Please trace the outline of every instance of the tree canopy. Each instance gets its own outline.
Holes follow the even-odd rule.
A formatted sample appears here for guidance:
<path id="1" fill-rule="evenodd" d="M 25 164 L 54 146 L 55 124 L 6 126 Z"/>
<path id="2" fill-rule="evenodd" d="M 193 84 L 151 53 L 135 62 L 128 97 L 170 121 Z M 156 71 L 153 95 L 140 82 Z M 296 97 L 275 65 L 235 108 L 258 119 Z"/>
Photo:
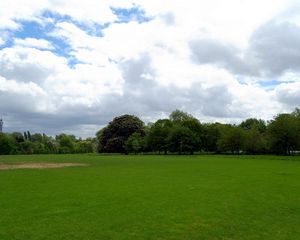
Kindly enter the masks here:
<path id="1" fill-rule="evenodd" d="M 62 154 L 69 153 L 88 153 L 97 151 L 101 153 L 141 153 L 148 152 L 162 154 L 193 154 L 197 152 L 223 153 L 230 154 L 276 154 L 291 155 L 300 153 L 300 110 L 296 109 L 292 113 L 278 114 L 273 120 L 266 122 L 264 120 L 252 118 L 246 119 L 237 125 L 233 124 L 211 123 L 202 123 L 196 118 L 188 113 L 178 110 L 171 113 L 169 119 L 159 119 L 153 123 L 144 124 L 138 117 L 126 114 L 115 118 L 106 126 L 98 131 L 95 138 L 88 138 L 83 140 L 72 135 L 62 133 L 54 137 L 43 134 L 36 133 L 32 134 L 28 131 L 21 133 L 17 132 L 9 133 L 0 133 L 0 154 L 37 154 L 58 153 Z"/>
<path id="2" fill-rule="evenodd" d="M 144 129 L 144 124 L 138 117 L 131 115 L 126 114 L 115 118 L 98 134 L 98 139 L 100 148 L 99 149 L 100 152 L 121 153 L 126 153 L 125 143 L 128 139 L 133 133 L 140 133 L 143 137 L 145 132 Z"/>

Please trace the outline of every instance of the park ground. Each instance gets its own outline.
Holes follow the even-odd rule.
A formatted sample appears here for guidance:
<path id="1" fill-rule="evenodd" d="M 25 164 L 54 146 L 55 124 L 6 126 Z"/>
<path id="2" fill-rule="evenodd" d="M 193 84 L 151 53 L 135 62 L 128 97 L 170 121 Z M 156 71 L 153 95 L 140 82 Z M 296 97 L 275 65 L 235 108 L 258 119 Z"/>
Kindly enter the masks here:
<path id="1" fill-rule="evenodd" d="M 4 164 L 23 163 L 81 163 L 87 166 L 73 166 L 61 168 L 25 169 L 8 169 L 0 170 L 0 240 L 65 240 L 146 239 L 183 239 L 236 240 L 240 239 L 289 240 L 300 239 L 300 157 L 256 156 L 232 156 L 210 155 L 187 156 L 97 155 L 29 155 L 27 156 L 0 156 L 0 163 Z"/>

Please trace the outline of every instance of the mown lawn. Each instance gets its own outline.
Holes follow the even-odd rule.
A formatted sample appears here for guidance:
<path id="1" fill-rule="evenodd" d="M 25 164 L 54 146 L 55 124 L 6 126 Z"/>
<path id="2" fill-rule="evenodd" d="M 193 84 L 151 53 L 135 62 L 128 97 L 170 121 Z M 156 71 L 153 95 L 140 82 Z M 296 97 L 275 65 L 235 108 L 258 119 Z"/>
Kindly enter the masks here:
<path id="1" fill-rule="evenodd" d="M 300 157 L 248 156 L 126 156 L 119 155 L 111 156 L 87 155 L 41 155 L 39 156 L 0 156 L 0 162 L 10 163 L 17 162 L 74 162 L 91 163 L 89 167 L 74 167 L 59 169 L 24 169 L 0 171 L 0 240 L 54 240 L 141 239 L 232 239 L 292 240 L 300 238 Z"/>

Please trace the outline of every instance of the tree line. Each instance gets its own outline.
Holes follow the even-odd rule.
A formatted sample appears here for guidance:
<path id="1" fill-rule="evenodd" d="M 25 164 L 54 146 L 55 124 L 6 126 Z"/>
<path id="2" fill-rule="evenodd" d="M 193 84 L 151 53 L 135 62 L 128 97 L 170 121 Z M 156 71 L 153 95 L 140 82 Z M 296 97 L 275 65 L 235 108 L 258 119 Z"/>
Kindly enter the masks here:
<path id="1" fill-rule="evenodd" d="M 77 138 L 73 135 L 61 134 L 53 137 L 38 133 L 32 134 L 28 131 L 23 133 L 16 132 L 12 133 L 0 133 L 0 154 L 55 154 L 78 153 L 91 153 L 95 152 L 104 153 L 122 153 L 126 154 L 130 153 L 187 154 L 192 154 L 201 152 L 208 153 L 245 154 L 279 154 L 286 155 L 299 154 L 300 150 L 300 110 L 296 109 L 292 113 L 286 114 L 279 114 L 269 121 L 265 121 L 260 119 L 250 118 L 245 120 L 239 124 L 206 123 L 202 123 L 196 118 L 190 114 L 179 110 L 173 111 L 168 119 L 160 119 L 153 123 L 148 123 L 147 125 L 136 116 L 126 114 L 115 118 L 105 127 L 100 130 L 96 133 L 96 137 L 84 139 Z"/>
<path id="2" fill-rule="evenodd" d="M 277 154 L 288 155 L 300 153 L 300 110 L 296 109 L 295 111 L 289 114 L 280 114 L 276 116 L 272 120 L 267 122 L 261 119 L 249 118 L 237 125 L 232 124 L 212 123 L 202 123 L 196 118 L 190 114 L 179 110 L 173 111 L 168 119 L 160 119 L 155 122 L 145 125 L 137 116 L 125 115 L 114 118 L 108 125 L 97 133 L 98 152 L 113 153 L 145 153 L 149 152 L 163 154 L 173 153 L 178 154 L 193 154 L 197 152 L 238 154 Z"/>
<path id="3" fill-rule="evenodd" d="M 43 134 L 36 133 L 32 135 L 29 131 L 22 133 L 18 132 L 10 133 L 0 133 L 0 154 L 7 154 L 5 155 L 14 154 L 57 154 L 80 153 L 88 153 L 96 151 L 97 144 L 95 138 L 88 138 L 84 140 L 80 138 L 77 138 L 73 135 L 61 134 L 54 137 Z"/>

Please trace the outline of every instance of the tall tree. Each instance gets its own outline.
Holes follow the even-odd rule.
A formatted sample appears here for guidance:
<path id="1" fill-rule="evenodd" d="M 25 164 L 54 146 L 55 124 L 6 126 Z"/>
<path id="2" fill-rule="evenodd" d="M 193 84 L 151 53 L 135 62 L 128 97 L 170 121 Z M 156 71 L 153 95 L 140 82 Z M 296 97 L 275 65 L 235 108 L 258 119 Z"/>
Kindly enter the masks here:
<path id="1" fill-rule="evenodd" d="M 16 142 L 14 138 L 8 134 L 2 133 L 0 133 L 0 155 L 5 155 L 12 154 L 16 153 L 17 148 L 16 146 Z"/>
<path id="2" fill-rule="evenodd" d="M 201 141 L 203 133 L 203 129 L 199 120 L 194 117 L 190 114 L 179 110 L 176 110 L 171 113 L 170 118 L 173 124 L 172 130 L 168 138 L 168 143 L 170 151 L 175 152 L 184 153 L 188 152 L 191 154 L 198 150 L 201 150 Z"/>
<path id="3" fill-rule="evenodd" d="M 180 123 L 187 120 L 195 118 L 193 116 L 188 113 L 185 112 L 177 109 L 171 113 L 169 117 L 172 122 L 176 123 Z"/>
<path id="4" fill-rule="evenodd" d="M 265 133 L 267 129 L 267 127 L 265 121 L 261 119 L 250 118 L 245 120 L 244 120 L 239 126 L 245 130 L 257 129 L 260 133 Z"/>
<path id="5" fill-rule="evenodd" d="M 135 132 L 129 137 L 125 143 L 125 148 L 127 153 L 134 153 L 136 154 L 142 151 L 144 144 L 144 140 L 141 135 L 140 133 Z"/>
<path id="6" fill-rule="evenodd" d="M 167 154 L 168 144 L 168 136 L 170 135 L 173 125 L 173 123 L 168 119 L 159 119 L 161 120 L 156 121 L 150 128 L 149 132 L 147 136 L 147 144 L 149 148 L 153 151 L 164 152 L 164 154 Z"/>
<path id="7" fill-rule="evenodd" d="M 251 154 L 266 153 L 268 148 L 267 147 L 267 140 L 265 134 L 260 132 L 257 128 L 251 128 L 253 129 L 245 130 L 244 131 L 244 139 L 243 150 L 246 152 Z"/>
<path id="8" fill-rule="evenodd" d="M 218 141 L 218 147 L 221 152 L 231 152 L 232 154 L 237 153 L 241 153 L 239 152 L 243 149 L 244 141 L 245 137 L 244 132 L 240 127 L 229 125 L 223 125 L 221 129 L 221 133 L 220 137 Z"/>
<path id="9" fill-rule="evenodd" d="M 223 124 L 218 123 L 214 123 L 212 124 L 203 124 L 203 125 L 202 146 L 204 151 L 209 152 L 218 152 L 218 141 L 220 137 L 220 129 L 222 125 Z"/>
<path id="10" fill-rule="evenodd" d="M 65 154 L 68 153 L 74 153 L 75 151 L 75 141 L 76 139 L 73 135 L 61 134 L 57 136 L 56 137 L 57 142 L 58 140 L 59 146 L 59 153 Z"/>
<path id="11" fill-rule="evenodd" d="M 135 132 L 140 133 L 144 137 L 144 124 L 138 117 L 131 115 L 123 115 L 112 119 L 114 120 L 107 125 L 98 135 L 98 141 L 100 148 L 100 152 L 123 153 L 127 152 L 124 146 L 128 138 Z"/>
<path id="12" fill-rule="evenodd" d="M 188 153 L 192 154 L 197 150 L 198 146 L 198 141 L 197 134 L 188 128 L 179 124 L 175 124 L 177 125 L 174 125 L 170 134 L 168 138 L 168 147 L 171 152 L 177 152 L 180 154 L 184 153 Z"/>
<path id="13" fill-rule="evenodd" d="M 268 133 L 270 140 L 271 148 L 273 152 L 281 154 L 290 155 L 294 150 L 299 150 L 300 138 L 300 119 L 297 115 L 297 113 L 293 113 L 291 114 L 280 114 L 272 121 L 270 123 L 268 127 Z"/>

